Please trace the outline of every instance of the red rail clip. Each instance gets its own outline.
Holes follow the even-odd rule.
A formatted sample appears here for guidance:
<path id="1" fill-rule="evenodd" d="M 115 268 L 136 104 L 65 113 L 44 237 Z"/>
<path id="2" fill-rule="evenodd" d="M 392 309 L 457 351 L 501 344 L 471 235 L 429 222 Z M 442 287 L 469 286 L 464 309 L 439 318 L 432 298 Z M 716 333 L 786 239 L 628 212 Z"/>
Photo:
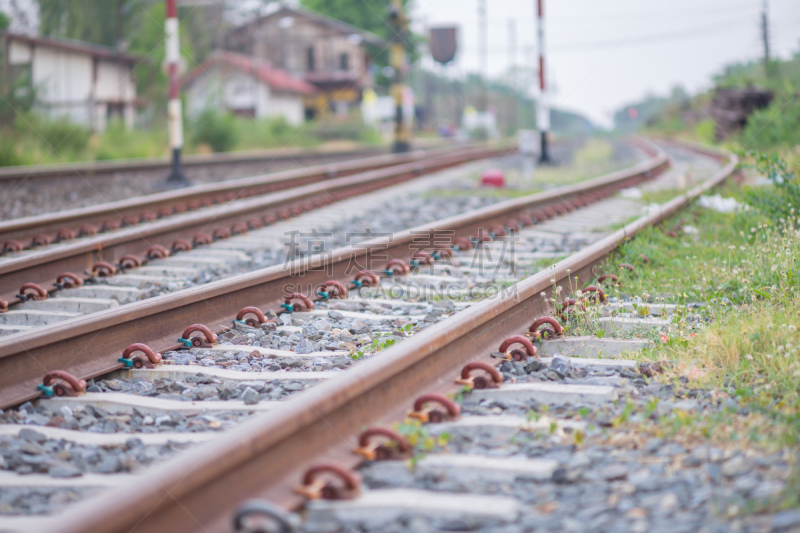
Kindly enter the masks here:
<path id="1" fill-rule="evenodd" d="M 463 385 L 470 389 L 476 389 L 497 388 L 503 381 L 503 375 L 493 366 L 484 362 L 472 362 L 463 367 L 460 378 L 455 380 L 456 384 Z M 474 370 L 484 370 L 488 375 L 488 379 L 486 375 L 472 376 L 471 373 Z"/>
<path id="2" fill-rule="evenodd" d="M 118 358 L 118 362 L 122 363 L 127 367 L 131 367 L 139 369 L 143 367 L 152 368 L 157 364 L 161 362 L 162 358 L 161 353 L 154 352 L 150 347 L 142 343 L 134 343 L 127 347 L 123 352 L 122 357 Z M 141 352 L 145 357 L 138 355 L 134 356 L 131 355 L 137 352 Z"/>
<path id="3" fill-rule="evenodd" d="M 302 485 L 294 489 L 296 493 L 300 494 L 310 499 L 322 499 L 335 500 L 354 499 L 359 495 L 360 477 L 357 473 L 347 471 L 338 465 L 330 464 L 321 464 L 313 466 L 307 470 L 304 476 Z M 319 476 L 326 475 L 327 479 Z"/>
<path id="4" fill-rule="evenodd" d="M 461 407 L 447 397 L 437 394 L 426 394 L 418 397 L 414 404 L 413 409 L 408 416 L 419 420 L 423 422 L 439 423 L 447 419 L 454 419 L 461 415 Z M 442 412 L 438 407 L 427 408 L 426 403 L 434 403 L 445 408 L 446 412 Z"/>
<path id="5" fill-rule="evenodd" d="M 234 322 L 249 326 L 257 329 L 263 323 L 267 322 L 267 320 L 263 313 L 257 307 L 245 307 L 238 313 Z M 251 317 L 244 320 L 244 317 L 249 314 L 255 315 L 255 319 Z"/>
<path id="6" fill-rule="evenodd" d="M 60 289 L 67 289 L 72 288 L 79 287 L 83 285 L 83 279 L 76 275 L 72 273 L 68 272 L 63 273 L 59 274 L 54 285 Z"/>
<path id="7" fill-rule="evenodd" d="M 217 335 L 211 332 L 205 325 L 199 324 L 194 324 L 185 329 L 182 335 L 178 340 L 184 344 L 184 346 L 191 348 L 206 347 L 210 347 L 217 342 Z M 201 334 L 194 337 L 189 336 L 195 332 L 200 332 Z"/>
<path id="8" fill-rule="evenodd" d="M 87 384 L 85 380 L 81 379 L 79 380 L 67 372 L 60 370 L 56 370 L 46 373 L 43 379 L 43 383 L 37 386 L 38 390 L 42 391 L 44 395 L 48 397 L 54 396 L 75 396 L 80 393 L 84 392 Z M 57 378 L 62 381 L 56 381 Z"/>
<path id="9" fill-rule="evenodd" d="M 507 360 L 523 361 L 530 357 L 536 357 L 537 353 L 537 349 L 532 344 L 530 340 L 524 336 L 520 335 L 516 335 L 505 339 L 499 348 L 500 352 L 506 355 Z M 510 352 L 507 352 L 508 348 L 515 344 L 521 344 L 526 351 L 515 349 Z"/>
<path id="10" fill-rule="evenodd" d="M 563 328 L 559 322 L 553 317 L 546 316 L 538 319 L 530 326 L 529 331 L 535 339 L 546 338 L 545 335 L 552 337 L 563 335 Z M 539 331 L 539 327 L 545 324 L 552 325 L 553 329 L 545 328 Z"/>
<path id="11" fill-rule="evenodd" d="M 411 447 L 406 438 L 389 428 L 376 427 L 368 429 L 362 433 L 359 439 L 359 446 L 354 451 L 369 461 L 380 461 L 405 458 L 410 455 Z M 377 436 L 385 437 L 389 440 L 381 441 L 376 441 L 372 438 Z"/>
<path id="12" fill-rule="evenodd" d="M 25 283 L 20 287 L 18 297 L 22 302 L 33 300 L 46 300 L 48 295 L 47 291 L 37 284 L 33 283 Z"/>

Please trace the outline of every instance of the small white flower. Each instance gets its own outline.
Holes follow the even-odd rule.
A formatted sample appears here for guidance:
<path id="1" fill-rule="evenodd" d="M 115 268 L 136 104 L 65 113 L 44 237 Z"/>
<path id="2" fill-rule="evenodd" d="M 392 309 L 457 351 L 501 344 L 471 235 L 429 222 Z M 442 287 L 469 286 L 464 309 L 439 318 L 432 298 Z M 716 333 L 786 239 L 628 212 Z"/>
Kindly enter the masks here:
<path id="1" fill-rule="evenodd" d="M 788 330 L 791 331 L 796 331 L 797 327 L 795 325 L 791 324 L 788 326 Z"/>
<path id="2" fill-rule="evenodd" d="M 752 355 L 751 354 L 747 354 L 746 356 L 745 354 L 745 359 L 752 361 L 754 359 Z"/>

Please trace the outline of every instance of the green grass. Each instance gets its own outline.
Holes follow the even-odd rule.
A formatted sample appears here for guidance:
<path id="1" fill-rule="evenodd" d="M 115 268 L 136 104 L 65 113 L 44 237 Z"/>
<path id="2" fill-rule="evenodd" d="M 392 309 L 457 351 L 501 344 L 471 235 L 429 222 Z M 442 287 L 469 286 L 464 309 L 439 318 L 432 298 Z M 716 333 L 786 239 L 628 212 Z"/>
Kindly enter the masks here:
<path id="1" fill-rule="evenodd" d="M 666 372 L 653 378 L 671 384 L 686 397 L 692 389 L 724 407 L 700 413 L 676 410 L 659 417 L 638 417 L 617 421 L 616 427 L 682 442 L 689 447 L 705 442 L 714 442 L 727 447 L 772 451 L 800 446 L 800 230 L 800 219 L 771 221 L 754 209 L 727 215 L 694 205 L 682 211 L 659 227 L 648 229 L 626 243 L 602 265 L 601 272 L 618 274 L 623 284 L 606 291 L 613 296 L 639 296 L 644 302 L 642 312 L 649 312 L 646 302 L 679 304 L 666 334 L 651 332 L 638 335 L 653 340 L 653 346 L 633 356 L 644 361 L 663 361 Z M 568 321 L 568 334 L 604 335 L 592 321 L 602 312 L 598 306 L 589 305 L 585 312 L 576 312 Z M 800 505 L 800 476 L 795 472 L 789 479 L 785 496 L 768 504 L 772 509 Z M 743 191 L 734 184 L 722 190 L 723 195 L 743 198 Z M 561 291 L 559 302 L 566 295 L 581 296 L 575 283 Z M 664 235 L 677 226 L 692 227 L 675 238 Z M 636 273 L 619 269 L 620 262 L 634 264 Z M 683 306 L 690 303 L 706 304 L 699 310 Z M 644 253 L 650 260 L 649 265 L 639 256 Z"/>
<path id="2" fill-rule="evenodd" d="M 168 156 L 169 152 L 166 125 L 145 129 L 126 130 L 119 121 L 112 121 L 104 133 L 92 133 L 87 127 L 66 122 L 50 120 L 34 114 L 18 115 L 14 125 L 0 129 L 0 166 L 43 164 L 61 164 L 70 162 Z M 212 113 L 194 121 L 186 119 L 184 154 L 205 153 L 215 151 L 235 151 L 318 146 L 324 143 L 336 143 L 340 145 L 374 144 L 382 142 L 380 136 L 357 117 L 316 121 L 300 126 L 291 126 L 284 119 L 254 120 L 241 117 L 216 115 Z"/>

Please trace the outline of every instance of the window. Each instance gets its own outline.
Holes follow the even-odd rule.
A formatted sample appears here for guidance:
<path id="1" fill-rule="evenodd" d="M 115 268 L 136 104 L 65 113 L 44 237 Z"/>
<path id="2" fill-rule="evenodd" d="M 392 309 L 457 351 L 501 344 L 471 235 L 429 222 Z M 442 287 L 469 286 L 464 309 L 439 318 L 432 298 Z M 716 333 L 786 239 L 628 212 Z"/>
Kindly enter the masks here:
<path id="1" fill-rule="evenodd" d="M 349 69 L 349 58 L 348 53 L 341 53 L 340 56 L 340 70 L 345 70 L 345 71 Z"/>
<path id="2" fill-rule="evenodd" d="M 312 73 L 315 69 L 315 54 L 314 47 L 307 47 L 307 70 Z"/>

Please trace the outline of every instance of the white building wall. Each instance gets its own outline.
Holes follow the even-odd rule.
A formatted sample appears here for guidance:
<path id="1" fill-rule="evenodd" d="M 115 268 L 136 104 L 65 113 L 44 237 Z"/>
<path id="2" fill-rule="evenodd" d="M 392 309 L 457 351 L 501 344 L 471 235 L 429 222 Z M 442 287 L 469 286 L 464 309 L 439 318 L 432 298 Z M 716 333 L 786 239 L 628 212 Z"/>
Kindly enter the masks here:
<path id="1" fill-rule="evenodd" d="M 11 41 L 9 52 L 10 63 L 14 65 L 30 65 L 31 82 L 36 94 L 39 108 L 53 118 L 63 118 L 101 132 L 107 128 L 108 103 L 125 103 L 122 115 L 127 128 L 132 128 L 134 124 L 136 91 L 135 84 L 129 64 L 106 60 L 95 60 L 91 55 L 62 49 Z"/>
<path id="2" fill-rule="evenodd" d="M 260 88 L 261 83 L 253 77 L 237 70 L 227 69 L 228 71 L 224 77 L 224 81 L 220 84 L 222 88 L 224 100 L 228 109 L 232 111 L 239 110 L 252 110 L 257 113 Z M 217 73 L 223 71 L 220 67 Z M 219 82 L 219 75 L 217 79 Z"/>
<path id="3" fill-rule="evenodd" d="M 114 101 L 118 102 L 123 101 L 129 101 L 135 99 L 135 86 L 131 70 L 124 64 L 100 59 L 97 63 L 97 79 L 95 83 L 95 98 L 101 100 Z"/>
<path id="4" fill-rule="evenodd" d="M 252 109 L 256 118 L 264 118 L 282 116 L 292 125 L 301 125 L 304 121 L 305 115 L 302 95 L 291 93 L 285 94 L 272 92 L 269 86 L 256 77 L 219 65 L 215 65 L 208 70 L 183 89 L 187 100 L 187 115 L 194 118 L 208 108 L 216 109 L 221 112 L 226 110 L 230 111 Z"/>
<path id="5" fill-rule="evenodd" d="M 271 92 L 270 88 L 265 83 L 259 83 L 256 98 L 256 118 L 263 118 L 268 117 L 270 112 Z"/>
<path id="6" fill-rule="evenodd" d="M 283 116 L 290 125 L 297 126 L 304 124 L 305 116 L 303 101 L 299 95 L 289 95 L 273 94 L 270 103 L 270 108 L 267 115 L 272 117 Z"/>
<path id="7" fill-rule="evenodd" d="M 92 86 L 93 60 L 91 56 L 54 48 L 34 47 L 33 52 L 31 72 L 33 85 L 37 91 L 37 99 L 53 118 L 63 117 L 92 128 Z"/>

